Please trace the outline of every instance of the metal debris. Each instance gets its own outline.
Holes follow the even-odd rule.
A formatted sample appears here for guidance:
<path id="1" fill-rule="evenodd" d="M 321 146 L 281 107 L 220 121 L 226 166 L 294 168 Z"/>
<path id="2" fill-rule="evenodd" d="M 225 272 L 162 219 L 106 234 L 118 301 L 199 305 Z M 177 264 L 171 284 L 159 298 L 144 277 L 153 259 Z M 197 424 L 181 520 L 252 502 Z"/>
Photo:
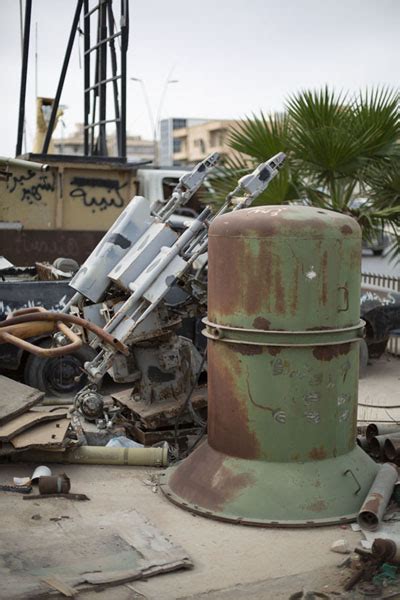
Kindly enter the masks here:
<path id="1" fill-rule="evenodd" d="M 374 531 L 378 528 L 390 499 L 392 495 L 395 484 L 398 478 L 398 472 L 396 466 L 390 463 L 385 463 L 380 468 L 364 502 L 358 514 L 357 521 L 360 527 L 369 531 Z"/>

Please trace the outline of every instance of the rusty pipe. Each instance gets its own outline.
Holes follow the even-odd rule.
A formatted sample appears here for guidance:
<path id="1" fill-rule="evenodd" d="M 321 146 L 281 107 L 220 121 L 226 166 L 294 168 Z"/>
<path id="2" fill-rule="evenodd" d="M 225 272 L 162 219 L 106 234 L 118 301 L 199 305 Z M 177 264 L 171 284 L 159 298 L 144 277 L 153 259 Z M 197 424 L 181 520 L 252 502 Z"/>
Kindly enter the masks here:
<path id="1" fill-rule="evenodd" d="M 54 332 L 55 328 L 54 323 L 50 322 L 34 322 L 30 323 L 21 323 L 16 325 L 12 325 L 8 327 L 8 325 L 4 326 L 0 331 L 5 332 L 11 333 L 20 339 L 24 339 L 43 336 L 48 335 Z M 1 338 L 0 343 L 2 343 Z"/>
<path id="2" fill-rule="evenodd" d="M 400 454 L 400 432 L 396 434 L 388 435 L 384 443 L 384 454 L 388 461 L 393 461 L 399 458 Z"/>
<path id="3" fill-rule="evenodd" d="M 10 343 L 24 350 L 41 357 L 53 357 L 60 356 L 71 353 L 79 349 L 82 345 L 82 339 L 77 335 L 63 323 L 57 322 L 55 326 L 72 342 L 64 346 L 49 348 L 43 348 L 35 345 L 12 334 L 8 331 L 0 331 L 0 339 L 7 343 Z"/>
<path id="4" fill-rule="evenodd" d="M 45 308 L 41 306 L 37 306 L 35 307 L 30 307 L 19 309 L 18 309 L 7 315 L 6 320 L 7 320 L 16 316 L 19 316 L 27 314 L 36 313 L 40 313 L 47 312 Z"/>
<path id="5" fill-rule="evenodd" d="M 58 312 L 44 311 L 46 312 L 32 312 L 32 309 L 31 312 L 10 318 L 4 321 L 0 322 L 0 334 L 2 328 L 23 323 L 32 322 L 39 322 L 58 321 L 69 324 L 74 324 L 90 331 L 106 343 L 112 346 L 118 351 L 125 355 L 129 355 L 129 350 L 126 345 L 106 332 L 101 328 L 88 320 L 77 316 Z"/>
<path id="6" fill-rule="evenodd" d="M 376 538 L 373 542 L 371 550 L 372 556 L 383 562 L 389 562 L 400 563 L 400 546 L 399 548 L 394 540 L 388 539 Z"/>
<path id="7" fill-rule="evenodd" d="M 400 435 L 400 424 L 396 423 L 382 423 L 378 424 L 374 423 L 371 423 L 367 426 L 365 434 L 369 442 L 373 437 L 381 435 L 398 432 Z"/>
<path id="8" fill-rule="evenodd" d="M 357 521 L 361 528 L 371 531 L 375 531 L 379 526 L 385 511 L 393 492 L 394 486 L 398 478 L 398 474 L 397 467 L 390 463 L 384 463 L 381 467 L 358 514 Z"/>

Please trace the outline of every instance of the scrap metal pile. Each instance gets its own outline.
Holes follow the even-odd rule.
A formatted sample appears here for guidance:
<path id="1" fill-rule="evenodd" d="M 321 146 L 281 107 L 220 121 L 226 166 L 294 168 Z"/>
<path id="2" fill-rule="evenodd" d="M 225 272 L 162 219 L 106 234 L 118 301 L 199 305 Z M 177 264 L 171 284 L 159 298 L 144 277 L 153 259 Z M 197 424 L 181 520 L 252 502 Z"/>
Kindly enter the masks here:
<path id="1" fill-rule="evenodd" d="M 181 177 L 169 200 L 154 207 L 143 197 L 135 196 L 69 283 L 75 293 L 62 312 L 51 312 L 37 307 L 16 311 L 0 324 L 0 340 L 42 357 L 54 357 L 71 353 L 85 345 L 91 358 L 85 363 L 82 378 L 88 382 L 75 398 L 75 406 L 80 415 L 107 430 L 126 425 L 126 432 L 147 445 L 180 434 L 187 435 L 198 429 L 203 420 L 198 411 L 205 411 L 207 400 L 206 385 L 197 385 L 206 364 L 203 347 L 181 331 L 182 323 L 190 320 L 194 328 L 206 313 L 207 291 L 206 279 L 208 236 L 208 227 L 216 217 L 248 207 L 268 185 L 284 162 L 286 156 L 281 152 L 240 180 L 215 215 L 208 206 L 180 233 L 173 230 L 168 222 L 170 217 L 190 200 L 219 159 L 218 154 L 211 154 L 191 171 Z M 115 402 L 105 402 L 99 390 L 106 372 L 115 382 L 132 383 L 132 388 L 126 393 L 115 396 Z M 52 336 L 52 346 L 44 348 L 26 340 L 44 332 Z M 178 418 L 180 428 L 174 428 Z"/>

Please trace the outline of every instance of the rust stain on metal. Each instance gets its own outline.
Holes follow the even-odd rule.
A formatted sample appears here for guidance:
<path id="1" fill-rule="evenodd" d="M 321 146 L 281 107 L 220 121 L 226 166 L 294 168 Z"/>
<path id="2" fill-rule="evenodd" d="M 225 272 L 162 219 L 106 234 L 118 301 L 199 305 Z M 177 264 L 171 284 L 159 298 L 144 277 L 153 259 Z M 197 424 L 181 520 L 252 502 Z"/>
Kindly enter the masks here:
<path id="1" fill-rule="evenodd" d="M 292 316 L 296 315 L 298 304 L 298 292 L 299 282 L 300 268 L 298 260 L 296 260 L 296 265 L 294 269 L 293 279 L 292 297 L 290 307 Z"/>
<path id="2" fill-rule="evenodd" d="M 285 313 L 285 292 L 282 280 L 281 263 L 280 258 L 277 258 L 277 263 L 275 267 L 275 274 L 274 278 L 275 288 L 275 307 L 276 313 L 281 315 Z"/>
<path id="3" fill-rule="evenodd" d="M 328 298 L 328 255 L 327 251 L 324 251 L 322 261 L 322 281 L 321 300 L 322 305 L 326 305 Z"/>
<path id="4" fill-rule="evenodd" d="M 247 344 L 231 343 L 230 345 L 231 349 L 238 353 L 242 355 L 248 356 L 262 354 L 263 349 L 262 346 L 261 346 L 254 344 Z"/>
<path id="5" fill-rule="evenodd" d="M 208 279 L 208 303 L 211 308 L 210 315 L 211 320 L 216 320 L 215 315 L 222 314 L 229 314 L 236 309 L 237 285 L 241 281 L 242 271 L 240 261 L 235 251 L 237 240 L 219 237 L 209 239 L 209 251 L 213 258 L 212 265 L 209 270 Z M 226 269 L 227 260 L 229 260 L 229 269 Z"/>
<path id="6" fill-rule="evenodd" d="M 325 361 L 329 361 L 339 356 L 346 355 L 350 352 L 351 347 L 350 343 L 345 343 L 343 344 L 332 345 L 322 346 L 318 346 L 314 347 L 313 353 L 314 357 L 318 360 Z"/>
<path id="7" fill-rule="evenodd" d="M 209 375 L 208 392 L 209 396 L 208 417 L 209 424 L 208 435 L 209 443 L 215 450 L 223 452 L 231 456 L 235 456 L 247 459 L 258 459 L 261 454 L 260 445 L 255 432 L 250 429 L 246 395 L 238 389 L 237 382 L 241 375 L 241 365 L 236 353 L 231 350 L 228 345 L 209 341 L 208 345 L 209 365 Z"/>
<path id="8" fill-rule="evenodd" d="M 184 461 L 180 465 L 171 476 L 170 486 L 174 493 L 192 504 L 201 506 L 213 511 L 222 511 L 227 503 L 233 501 L 243 489 L 255 483 L 254 477 L 249 474 L 236 474 L 224 464 L 226 457 L 215 450 L 206 443 L 204 443 Z"/>
<path id="9" fill-rule="evenodd" d="M 322 446 L 318 447 L 316 447 L 311 450 L 308 454 L 309 458 L 312 460 L 322 460 L 326 458 L 327 454 L 326 449 Z"/>
<path id="10" fill-rule="evenodd" d="M 255 318 L 253 322 L 253 326 L 257 329 L 264 330 L 269 330 L 270 328 L 270 321 L 267 319 L 263 317 L 260 316 Z"/>
<path id="11" fill-rule="evenodd" d="M 223 237 L 227 236 L 232 237 L 261 237 L 274 236 L 279 233 L 279 228 L 282 227 L 282 219 L 277 217 L 266 219 L 260 219 L 260 208 L 255 208 L 236 212 L 228 215 L 224 215 L 212 222 L 209 232 L 209 237 L 219 236 Z"/>
<path id="12" fill-rule="evenodd" d="M 340 229 L 341 233 L 343 233 L 345 235 L 351 235 L 353 232 L 353 230 L 349 225 L 345 224 Z"/>
<path id="13" fill-rule="evenodd" d="M 378 513 L 380 505 L 383 500 L 383 495 L 379 493 L 375 492 L 368 494 L 368 500 L 364 504 L 362 508 L 362 512 L 364 513 L 365 512 Z"/>
<path id="14" fill-rule="evenodd" d="M 273 356 L 275 356 L 279 354 L 282 350 L 284 348 L 277 346 L 267 346 L 266 348 L 268 353 Z"/>
<path id="15" fill-rule="evenodd" d="M 241 290 L 243 290 L 243 298 L 237 295 L 238 302 L 243 303 L 243 308 L 248 315 L 256 315 L 263 311 L 270 310 L 272 293 L 271 288 L 273 257 L 271 251 L 271 245 L 265 240 L 258 240 L 255 246 L 256 252 L 253 251 L 251 246 L 243 240 L 243 245 L 239 251 L 242 258 L 241 276 L 237 283 Z"/>

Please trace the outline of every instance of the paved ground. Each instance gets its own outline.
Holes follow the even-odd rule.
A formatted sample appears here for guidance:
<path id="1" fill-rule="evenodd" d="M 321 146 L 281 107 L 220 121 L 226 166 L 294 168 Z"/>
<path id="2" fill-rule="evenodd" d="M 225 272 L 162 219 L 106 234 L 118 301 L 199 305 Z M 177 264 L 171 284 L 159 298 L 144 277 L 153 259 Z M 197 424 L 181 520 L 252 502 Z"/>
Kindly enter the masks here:
<path id="1" fill-rule="evenodd" d="M 169 503 L 160 492 L 155 493 L 145 483 L 157 470 L 127 467 L 60 465 L 59 472 L 65 471 L 71 478 L 73 491 L 85 493 L 91 498 L 91 502 L 81 503 L 58 499 L 45 502 L 25 502 L 19 497 L 5 493 L 1 495 L 3 521 L 18 532 L 28 535 L 30 528 L 39 527 L 53 517 L 67 514 L 72 519 L 87 515 L 97 515 L 100 523 L 103 517 L 114 510 L 120 511 L 134 509 L 146 516 L 174 542 L 184 547 L 194 562 L 194 569 L 151 578 L 146 582 L 137 582 L 97 593 L 86 593 L 79 597 L 101 600 L 130 600 L 142 598 L 157 600 L 195 599 L 250 600 L 287 599 L 293 593 L 303 589 L 324 592 L 332 598 L 338 597 L 330 593 L 342 591 L 343 572 L 336 567 L 344 558 L 328 550 L 334 540 L 345 538 L 354 547 L 360 537 L 347 526 L 343 529 L 337 526 L 304 530 L 284 530 L 260 529 L 221 523 L 194 516 Z M 365 402 L 378 393 L 389 403 L 394 404 L 394 394 L 399 395 L 400 360 L 383 358 L 373 364 L 360 386 L 360 401 Z M 31 473 L 31 466 L 19 464 L 1 466 L 1 481 L 8 482 L 16 475 L 27 475 Z M 32 520 L 32 514 L 41 514 L 41 520 Z"/>

